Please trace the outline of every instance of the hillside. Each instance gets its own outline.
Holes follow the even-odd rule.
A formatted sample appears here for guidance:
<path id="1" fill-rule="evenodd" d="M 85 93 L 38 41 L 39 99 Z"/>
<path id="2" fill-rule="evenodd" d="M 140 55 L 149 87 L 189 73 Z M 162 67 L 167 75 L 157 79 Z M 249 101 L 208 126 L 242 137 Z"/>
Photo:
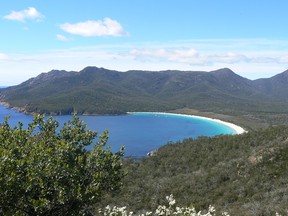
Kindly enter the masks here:
<path id="1" fill-rule="evenodd" d="M 286 115 L 288 104 L 288 97 L 286 93 L 288 86 L 287 71 L 268 79 L 251 80 L 241 77 L 229 69 L 225 68 L 210 72 L 192 71 L 134 71 L 120 72 L 94 67 L 88 67 L 78 72 L 71 72 L 54 70 L 47 73 L 43 73 L 36 77 L 28 80 L 19 85 L 0 90 L 0 101 L 8 103 L 12 107 L 17 107 L 26 112 L 34 112 L 60 114 L 70 114 L 74 112 L 81 114 L 120 114 L 132 111 L 168 111 L 185 108 L 199 110 L 203 112 L 211 112 L 223 114 L 244 116 L 253 115 L 253 118 L 262 119 L 262 114 L 268 113 L 272 115 L 274 119 L 278 118 L 281 123 L 282 114 Z"/>
<path id="2" fill-rule="evenodd" d="M 255 85 L 264 93 L 267 95 L 274 97 L 276 97 L 287 102 L 288 100 L 288 93 L 287 95 L 288 89 L 288 70 L 287 70 L 282 73 L 276 75 L 270 78 L 259 79 L 254 81 Z"/>
<path id="3" fill-rule="evenodd" d="M 126 160 L 124 165 L 129 172 L 125 178 L 121 192 L 113 196 L 109 196 L 95 209 L 108 205 L 126 206 L 130 210 L 136 211 L 155 209 L 159 204 L 163 204 L 165 196 L 173 194 L 177 202 L 177 206 L 194 206 L 199 210 L 206 209 L 210 205 L 215 206 L 217 210 L 227 211 L 232 215 L 242 216 L 273 215 L 278 212 L 286 216 L 288 208 L 287 184 L 288 174 L 287 170 L 288 158 L 288 127 L 278 126 L 234 136 L 201 137 L 197 139 L 187 139 L 182 142 L 168 144 L 159 149 L 156 156 L 147 158 L 141 161 Z"/>

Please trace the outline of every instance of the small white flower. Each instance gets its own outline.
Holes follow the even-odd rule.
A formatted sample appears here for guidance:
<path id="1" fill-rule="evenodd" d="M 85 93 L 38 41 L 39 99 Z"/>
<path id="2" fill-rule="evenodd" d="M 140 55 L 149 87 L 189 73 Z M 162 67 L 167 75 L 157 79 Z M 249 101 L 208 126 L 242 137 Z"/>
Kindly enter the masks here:
<path id="1" fill-rule="evenodd" d="M 213 212 L 217 211 L 214 209 L 216 208 L 210 205 L 209 208 L 209 212 L 213 213 Z"/>
<path id="2" fill-rule="evenodd" d="M 202 211 L 196 212 L 195 208 L 185 207 L 177 207 L 179 206 L 173 207 L 174 206 L 176 202 L 172 194 L 170 196 L 166 196 L 166 200 L 168 201 L 169 205 L 168 207 L 164 205 L 159 205 L 155 211 L 155 213 L 151 212 L 147 212 L 142 214 L 138 216 L 147 216 L 151 215 L 160 216 L 173 216 L 171 215 L 180 216 L 215 216 L 216 209 L 212 206 L 209 206 L 208 211 L 205 215 L 200 212 Z M 102 215 L 107 216 L 137 216 L 133 214 L 133 212 L 127 212 L 126 206 L 120 207 L 114 206 L 112 209 L 108 204 L 103 211 L 101 208 L 98 212 Z M 224 216 L 228 216 L 230 215 L 226 212 L 222 212 L 221 215 Z M 276 216 L 280 216 L 282 215 L 277 212 L 275 214 Z"/>
<path id="3" fill-rule="evenodd" d="M 169 195 L 171 196 L 166 196 L 166 200 L 168 201 L 169 205 L 169 206 L 173 206 L 176 202 L 176 201 L 173 196 L 173 194 Z"/>

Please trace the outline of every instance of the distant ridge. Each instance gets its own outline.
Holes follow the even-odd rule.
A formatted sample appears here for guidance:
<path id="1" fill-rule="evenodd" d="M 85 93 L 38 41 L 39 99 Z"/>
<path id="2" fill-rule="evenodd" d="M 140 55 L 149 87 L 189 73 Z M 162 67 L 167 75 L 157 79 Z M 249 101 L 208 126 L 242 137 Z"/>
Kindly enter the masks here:
<path id="1" fill-rule="evenodd" d="M 228 68 L 224 68 L 210 72 L 196 71 L 178 71 L 174 70 L 162 71 L 137 71 L 133 70 L 124 72 L 95 67 L 87 67 L 78 72 L 73 71 L 69 72 L 62 70 L 53 70 L 47 73 L 43 73 L 18 85 L 0 90 L 0 101 L 8 103 L 12 107 L 17 107 L 26 112 L 52 113 L 55 114 L 69 114 L 75 112 L 82 114 L 120 114 L 132 111 L 166 111 L 184 108 L 190 108 L 205 111 L 211 111 L 221 113 L 267 111 L 277 111 L 281 112 L 288 107 L 288 70 L 270 78 L 254 80 L 254 81 L 241 77 Z M 279 105 L 275 110 L 275 104 Z"/>
<path id="2" fill-rule="evenodd" d="M 278 98 L 285 102 L 288 101 L 288 70 L 285 71 L 270 78 L 265 78 L 259 79 L 254 81 L 255 85 L 264 93 L 269 96 Z"/>

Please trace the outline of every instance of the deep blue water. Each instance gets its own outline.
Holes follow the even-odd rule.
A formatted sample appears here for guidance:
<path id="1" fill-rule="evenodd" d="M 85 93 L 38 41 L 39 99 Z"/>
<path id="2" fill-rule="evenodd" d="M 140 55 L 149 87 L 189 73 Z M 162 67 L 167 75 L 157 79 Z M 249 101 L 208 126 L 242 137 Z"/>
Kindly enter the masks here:
<path id="1" fill-rule="evenodd" d="M 212 136 L 220 134 L 235 134 L 235 131 L 227 126 L 211 121 L 207 120 L 184 116 L 177 115 L 149 113 L 134 113 L 129 115 L 109 116 L 79 116 L 87 125 L 89 129 L 95 130 L 101 133 L 108 128 L 109 134 L 109 139 L 108 143 L 111 147 L 112 151 L 116 152 L 121 146 L 125 146 L 125 156 L 135 156 L 137 157 L 146 156 L 148 152 L 156 149 L 170 141 L 178 141 L 189 137 L 208 136 Z M 0 122 L 2 122 L 6 116 L 10 115 L 9 123 L 14 126 L 18 124 L 19 121 L 26 125 L 33 120 L 33 116 L 23 114 L 6 108 L 0 105 Z M 54 116 L 61 124 L 71 119 L 71 116 Z"/>

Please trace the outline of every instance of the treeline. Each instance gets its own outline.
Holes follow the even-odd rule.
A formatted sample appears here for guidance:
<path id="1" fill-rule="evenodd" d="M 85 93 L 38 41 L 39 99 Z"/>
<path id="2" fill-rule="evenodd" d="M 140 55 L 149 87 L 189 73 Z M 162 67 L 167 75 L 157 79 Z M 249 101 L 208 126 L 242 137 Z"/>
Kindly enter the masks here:
<path id="1" fill-rule="evenodd" d="M 124 166 L 128 173 L 124 180 L 122 189 L 119 193 L 105 197 L 100 205 L 95 206 L 95 209 L 109 205 L 125 206 L 135 212 L 140 212 L 155 209 L 159 204 L 163 204 L 163 199 L 166 195 L 173 194 L 177 201 L 177 206 L 193 206 L 198 210 L 207 209 L 209 205 L 213 205 L 219 210 L 228 212 L 232 215 L 273 215 L 278 212 L 283 214 L 287 213 L 288 193 L 287 183 L 288 175 L 288 127 L 278 126 L 233 136 L 227 135 L 212 137 L 201 137 L 197 139 L 187 139 L 181 142 L 167 144 L 158 150 L 157 156 L 146 158 L 142 160 L 126 159 Z"/>

